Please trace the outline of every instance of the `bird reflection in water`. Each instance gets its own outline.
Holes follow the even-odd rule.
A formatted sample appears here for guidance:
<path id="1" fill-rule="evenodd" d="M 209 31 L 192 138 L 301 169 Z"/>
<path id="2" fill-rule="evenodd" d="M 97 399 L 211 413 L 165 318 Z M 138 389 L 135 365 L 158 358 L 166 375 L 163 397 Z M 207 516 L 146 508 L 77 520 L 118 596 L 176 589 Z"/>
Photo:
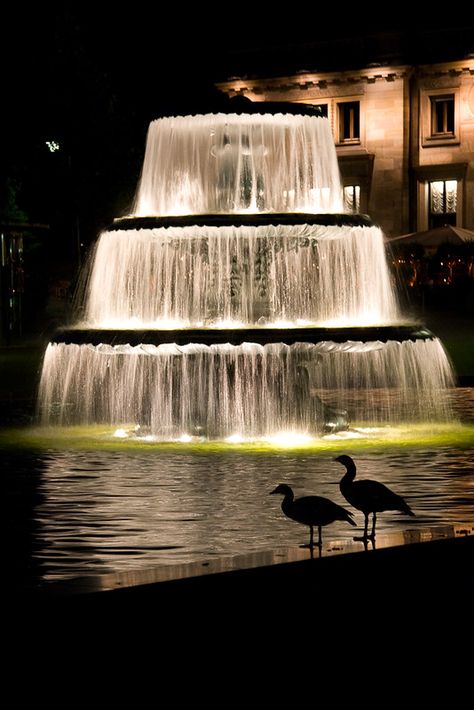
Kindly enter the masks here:
<path id="1" fill-rule="evenodd" d="M 370 549 L 376 550 L 376 543 L 375 534 L 372 538 L 372 536 L 368 536 L 354 537 L 354 541 L 359 541 L 363 543 L 364 549 L 366 552 Z"/>
<path id="2" fill-rule="evenodd" d="M 318 496 L 306 496 L 295 499 L 291 487 L 286 484 L 279 484 L 269 495 L 279 494 L 284 496 L 281 506 L 283 513 L 289 518 L 309 527 L 310 533 L 309 549 L 311 558 L 314 558 L 314 547 L 318 547 L 319 555 L 321 557 L 322 541 L 322 527 L 330 524 L 336 521 L 345 521 L 354 526 L 357 524 L 352 520 L 353 514 L 332 501 L 326 498 Z M 318 541 L 314 544 L 314 527 L 318 527 Z"/>

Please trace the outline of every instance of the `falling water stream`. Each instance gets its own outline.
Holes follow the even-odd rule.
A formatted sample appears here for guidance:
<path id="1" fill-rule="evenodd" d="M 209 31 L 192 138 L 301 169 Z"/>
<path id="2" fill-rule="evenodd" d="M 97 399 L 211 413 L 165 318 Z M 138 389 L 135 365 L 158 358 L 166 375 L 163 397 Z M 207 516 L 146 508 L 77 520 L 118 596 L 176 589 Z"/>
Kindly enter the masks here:
<path id="1" fill-rule="evenodd" d="M 293 114 L 214 114 L 159 119 L 150 125 L 144 162 L 133 214 L 117 221 L 100 236 L 89 269 L 78 321 L 68 332 L 59 333 L 46 351 L 38 399 L 42 424 L 61 425 L 108 423 L 118 427 L 125 426 L 163 441 L 185 436 L 215 439 L 239 436 L 248 439 L 267 437 L 282 430 L 314 436 L 364 421 L 365 425 L 406 421 L 447 421 L 451 415 L 445 394 L 455 381 L 441 342 L 430 333 L 387 334 L 387 328 L 403 325 L 389 275 L 381 230 L 362 217 L 341 214 L 341 189 L 335 149 L 327 119 L 307 114 L 302 106 Z M 365 327 L 378 327 L 381 331 L 367 336 Z M 228 329 L 228 340 L 221 338 L 222 329 Z"/>

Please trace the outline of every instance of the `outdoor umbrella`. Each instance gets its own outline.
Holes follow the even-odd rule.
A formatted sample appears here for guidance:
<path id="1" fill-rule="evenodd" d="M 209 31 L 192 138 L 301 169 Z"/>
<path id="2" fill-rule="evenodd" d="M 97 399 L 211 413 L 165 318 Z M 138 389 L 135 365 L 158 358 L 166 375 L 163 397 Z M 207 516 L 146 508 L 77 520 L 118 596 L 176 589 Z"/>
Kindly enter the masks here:
<path id="1" fill-rule="evenodd" d="M 411 243 L 415 243 L 420 244 L 426 247 L 437 247 L 444 243 L 457 244 L 462 244 L 470 241 L 474 241 L 474 231 L 450 225 L 444 225 L 444 226 L 418 232 L 415 232 L 387 239 L 387 242 L 396 244 Z"/>

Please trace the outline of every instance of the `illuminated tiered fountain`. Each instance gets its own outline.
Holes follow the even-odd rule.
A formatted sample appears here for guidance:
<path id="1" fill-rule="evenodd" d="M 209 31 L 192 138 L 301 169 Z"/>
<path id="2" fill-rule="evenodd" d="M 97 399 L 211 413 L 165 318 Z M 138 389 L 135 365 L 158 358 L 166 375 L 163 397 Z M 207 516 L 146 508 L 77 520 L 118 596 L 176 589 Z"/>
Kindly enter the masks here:
<path id="1" fill-rule="evenodd" d="M 104 423 L 156 439 L 227 438 L 232 439 L 269 437 L 283 431 L 296 435 L 316 436 L 348 427 L 346 410 L 352 423 L 369 425 L 406 420 L 435 420 L 447 417 L 441 393 L 454 382 L 452 372 L 440 341 L 419 325 L 402 323 L 387 268 L 382 233 L 367 216 L 342 214 L 342 194 L 334 144 L 327 119 L 311 106 L 230 101 L 228 110 L 203 115 L 161 118 L 150 125 L 142 175 L 132 216 L 118 220 L 100 236 L 91 267 L 81 324 L 57 332 L 45 355 L 39 398 L 42 423 L 62 425 Z"/>

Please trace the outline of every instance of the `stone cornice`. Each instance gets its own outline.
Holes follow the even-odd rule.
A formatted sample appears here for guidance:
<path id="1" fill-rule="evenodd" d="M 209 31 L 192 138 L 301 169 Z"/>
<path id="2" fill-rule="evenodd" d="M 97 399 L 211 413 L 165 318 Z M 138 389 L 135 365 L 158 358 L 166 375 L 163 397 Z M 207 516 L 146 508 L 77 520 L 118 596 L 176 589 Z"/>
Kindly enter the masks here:
<path id="1" fill-rule="evenodd" d="M 418 77 L 437 76 L 459 76 L 465 74 L 474 75 L 474 58 L 465 58 L 467 59 L 428 65 L 421 65 L 416 68 L 416 73 Z"/>
<path id="2" fill-rule="evenodd" d="M 409 76 L 412 67 L 406 66 L 378 66 L 353 71 L 331 72 L 304 72 L 288 76 L 269 78 L 237 78 L 216 84 L 218 88 L 231 96 L 242 94 L 267 94 L 298 90 L 303 91 L 310 89 L 325 90 L 343 85 L 354 86 L 382 81 L 392 82 Z"/>
<path id="3" fill-rule="evenodd" d="M 218 88 L 231 96 L 244 95 L 263 95 L 283 93 L 290 91 L 305 92 L 309 90 L 324 91 L 346 87 L 375 83 L 381 81 L 392 82 L 399 79 L 407 78 L 414 74 L 419 77 L 474 75 L 474 57 L 460 60 L 428 65 L 411 66 L 407 65 L 393 66 L 375 66 L 357 70 L 336 72 L 301 72 L 293 75 L 268 78 L 234 78 L 217 84 Z"/>

